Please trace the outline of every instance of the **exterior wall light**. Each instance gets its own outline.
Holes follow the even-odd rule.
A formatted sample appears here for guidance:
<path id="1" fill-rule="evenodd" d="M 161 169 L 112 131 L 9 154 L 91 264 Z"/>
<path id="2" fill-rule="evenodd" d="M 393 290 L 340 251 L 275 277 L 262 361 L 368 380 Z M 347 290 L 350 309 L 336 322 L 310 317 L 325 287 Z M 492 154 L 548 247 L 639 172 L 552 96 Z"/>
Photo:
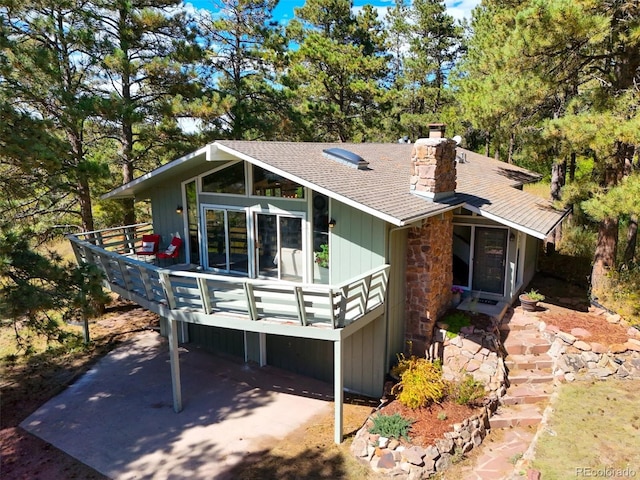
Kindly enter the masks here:
<path id="1" fill-rule="evenodd" d="M 330 219 L 328 224 L 329 228 L 334 228 L 336 224 L 336 220 L 332 218 Z"/>
<path id="2" fill-rule="evenodd" d="M 182 214 L 183 213 L 183 209 L 182 205 L 177 205 L 176 209 L 176 213 L 178 214 Z"/>

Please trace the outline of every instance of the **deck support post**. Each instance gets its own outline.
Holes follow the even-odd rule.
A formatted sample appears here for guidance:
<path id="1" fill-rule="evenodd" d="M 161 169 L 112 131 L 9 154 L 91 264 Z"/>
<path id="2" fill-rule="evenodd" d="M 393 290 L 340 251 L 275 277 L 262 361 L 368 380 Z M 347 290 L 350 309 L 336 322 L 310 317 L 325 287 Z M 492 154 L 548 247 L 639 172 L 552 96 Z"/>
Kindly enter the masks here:
<path id="1" fill-rule="evenodd" d="M 260 367 L 263 367 L 267 365 L 267 354 L 266 337 L 266 333 L 261 332 L 257 335 L 259 335 L 259 363 Z"/>
<path id="2" fill-rule="evenodd" d="M 180 376 L 179 353 L 177 320 L 171 318 L 167 318 L 169 326 L 168 330 L 169 352 L 172 382 L 173 404 L 174 412 L 179 413 L 182 409 L 181 381 Z"/>
<path id="3" fill-rule="evenodd" d="M 343 365 L 343 344 L 341 340 L 334 341 L 334 401 L 335 407 L 334 430 L 334 440 L 336 444 L 341 444 L 343 439 L 343 376 L 344 372 Z"/>

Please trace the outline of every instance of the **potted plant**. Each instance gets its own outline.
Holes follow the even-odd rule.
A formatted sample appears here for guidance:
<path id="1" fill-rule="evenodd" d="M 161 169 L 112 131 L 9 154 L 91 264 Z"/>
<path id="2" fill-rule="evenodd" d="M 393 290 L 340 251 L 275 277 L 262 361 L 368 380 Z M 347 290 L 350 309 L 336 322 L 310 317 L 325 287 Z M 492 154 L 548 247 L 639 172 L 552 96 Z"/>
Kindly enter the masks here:
<path id="1" fill-rule="evenodd" d="M 464 290 L 460 287 L 456 286 L 451 286 L 452 299 L 451 301 L 452 307 L 457 307 L 461 302 L 461 298 L 463 291 Z"/>
<path id="2" fill-rule="evenodd" d="M 530 291 L 520 294 L 519 299 L 522 307 L 524 311 L 536 311 L 538 302 L 544 300 L 545 296 L 534 289 L 530 290 Z"/>
<path id="3" fill-rule="evenodd" d="M 321 267 L 328 268 L 329 262 L 329 249 L 328 244 L 322 244 L 319 251 L 315 253 L 315 261 L 317 265 Z"/>
<path id="4" fill-rule="evenodd" d="M 314 283 L 329 284 L 329 251 L 328 244 L 322 244 L 319 251 L 315 252 L 315 256 L 314 275 Z"/>

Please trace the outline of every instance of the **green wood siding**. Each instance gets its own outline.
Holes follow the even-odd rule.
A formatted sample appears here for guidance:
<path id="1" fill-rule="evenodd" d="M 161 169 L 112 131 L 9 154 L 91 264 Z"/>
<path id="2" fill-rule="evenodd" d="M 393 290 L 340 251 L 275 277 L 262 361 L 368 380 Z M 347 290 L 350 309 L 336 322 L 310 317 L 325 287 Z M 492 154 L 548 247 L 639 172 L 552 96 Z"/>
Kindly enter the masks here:
<path id="1" fill-rule="evenodd" d="M 346 389 L 373 397 L 379 397 L 382 393 L 386 371 L 385 360 L 385 318 L 382 316 L 365 327 L 347 338 L 344 343 L 344 385 Z"/>
<path id="2" fill-rule="evenodd" d="M 330 259 L 331 283 L 339 283 L 385 263 L 385 222 L 338 201 L 331 199 L 330 204 L 330 215 L 336 222 L 335 227 L 330 230 Z"/>
<path id="3" fill-rule="evenodd" d="M 235 330 L 201 325 L 189 323 L 189 337 L 192 343 L 196 344 L 213 353 L 233 355 L 244 359 L 244 332 L 239 330 Z"/>
<path id="4" fill-rule="evenodd" d="M 407 229 L 391 231 L 390 235 L 389 263 L 391 267 L 387 298 L 388 323 L 387 342 L 387 368 L 395 362 L 397 354 L 405 351 L 406 288 L 406 279 Z"/>
<path id="5" fill-rule="evenodd" d="M 266 340 L 267 348 L 267 364 L 275 366 L 296 373 L 312 377 L 329 383 L 333 382 L 333 343 L 328 341 L 298 338 L 276 335 L 268 335 Z"/>

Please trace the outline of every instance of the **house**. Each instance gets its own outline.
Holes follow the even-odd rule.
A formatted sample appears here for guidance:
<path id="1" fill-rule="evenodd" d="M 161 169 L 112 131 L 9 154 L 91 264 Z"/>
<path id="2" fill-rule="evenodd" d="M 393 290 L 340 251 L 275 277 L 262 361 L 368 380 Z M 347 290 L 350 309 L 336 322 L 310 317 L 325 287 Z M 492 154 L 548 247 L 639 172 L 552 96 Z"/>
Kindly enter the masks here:
<path id="1" fill-rule="evenodd" d="M 450 307 L 452 285 L 460 286 L 466 294 L 499 313 L 507 307 L 534 275 L 540 242 L 550 234 L 567 213 L 522 190 L 522 185 L 540 178 L 532 172 L 457 147 L 456 142 L 445 138 L 443 129 L 436 125 L 431 136 L 411 144 L 354 144 L 230 141 L 215 141 L 106 194 L 103 198 L 149 200 L 152 207 L 152 225 L 123 227 L 71 236 L 78 260 L 95 263 L 105 271 L 109 288 L 160 314 L 170 340 L 175 410 L 181 409 L 177 341 L 194 342 L 219 352 L 334 382 L 336 399 L 336 442 L 342 439 L 341 401 L 344 389 L 372 396 L 380 396 L 386 373 L 398 354 L 412 344 L 413 354 L 426 351 L 436 319 Z M 144 227 L 161 236 L 165 245 L 176 235 L 184 240 L 178 263 L 163 266 L 138 261 L 133 254 Z"/>

